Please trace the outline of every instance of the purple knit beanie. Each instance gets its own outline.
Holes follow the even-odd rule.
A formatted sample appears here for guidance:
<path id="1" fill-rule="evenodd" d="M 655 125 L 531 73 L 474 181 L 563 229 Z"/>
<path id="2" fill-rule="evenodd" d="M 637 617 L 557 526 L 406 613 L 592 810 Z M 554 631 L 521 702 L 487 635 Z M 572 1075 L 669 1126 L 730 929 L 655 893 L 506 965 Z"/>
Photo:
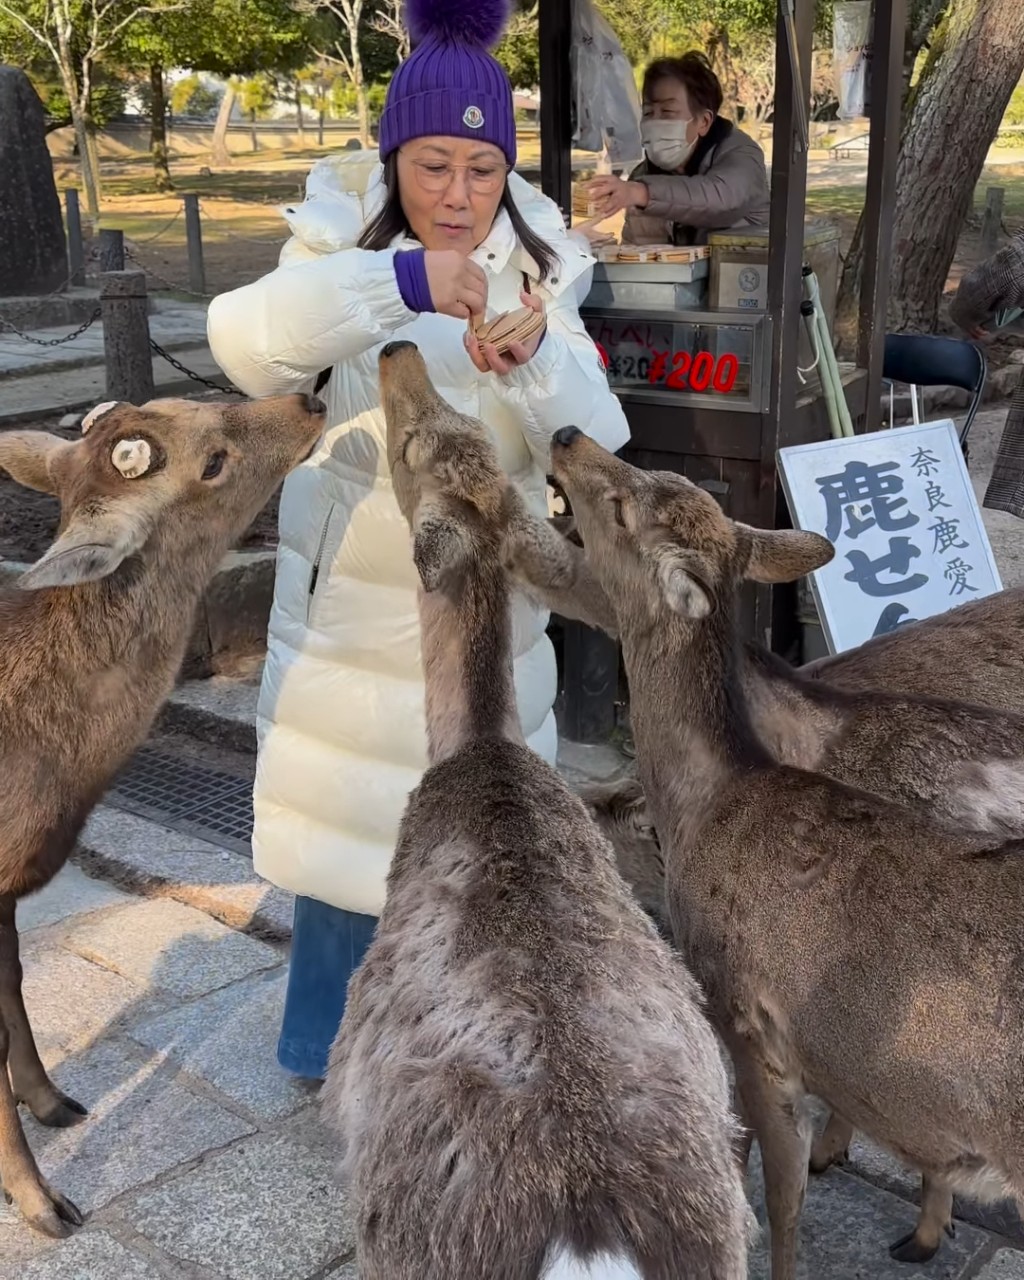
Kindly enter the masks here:
<path id="1" fill-rule="evenodd" d="M 416 46 L 408 58 L 398 66 L 391 81 L 379 125 L 379 152 L 382 160 L 407 141 L 433 135 L 473 138 L 493 144 L 502 150 L 510 166 L 516 163 L 516 132 L 511 85 L 502 66 L 487 52 L 502 35 L 508 15 L 507 0 L 406 0 L 406 23 Z"/>

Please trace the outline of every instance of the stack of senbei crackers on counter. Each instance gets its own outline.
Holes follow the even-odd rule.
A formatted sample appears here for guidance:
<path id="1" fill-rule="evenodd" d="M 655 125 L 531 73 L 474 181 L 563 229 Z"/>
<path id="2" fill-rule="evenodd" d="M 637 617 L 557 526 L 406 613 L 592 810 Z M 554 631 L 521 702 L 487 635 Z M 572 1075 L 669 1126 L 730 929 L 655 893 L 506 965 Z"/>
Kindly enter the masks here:
<path id="1" fill-rule="evenodd" d="M 696 246 L 656 245 L 615 244 L 599 247 L 595 251 L 598 260 L 607 263 L 613 262 L 634 264 L 655 262 L 680 264 L 693 263 L 709 256 L 710 251 L 708 246 Z"/>

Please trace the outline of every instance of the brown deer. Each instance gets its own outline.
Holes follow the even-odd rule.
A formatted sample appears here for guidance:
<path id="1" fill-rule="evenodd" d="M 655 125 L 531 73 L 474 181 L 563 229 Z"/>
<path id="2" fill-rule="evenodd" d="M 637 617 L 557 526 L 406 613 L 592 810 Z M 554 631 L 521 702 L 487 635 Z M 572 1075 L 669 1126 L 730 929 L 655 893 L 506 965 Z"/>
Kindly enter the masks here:
<path id="1" fill-rule="evenodd" d="M 983 694 L 1024 711 L 1024 643 L 1016 638 L 1024 609 L 1024 593 L 1018 590 L 981 600 L 816 664 L 821 681 L 816 683 L 754 643 L 745 644 L 737 666 L 756 732 L 776 760 L 820 771 L 854 786 L 922 808 L 956 825 L 1005 837 L 1024 837 L 1024 810 L 1020 752 L 1024 750 L 1024 717 L 989 708 L 964 706 L 925 696 L 931 693 Z M 508 546 L 509 566 L 527 591 L 553 610 L 617 635 L 618 619 L 571 529 L 565 538 L 536 523 Z M 661 929 L 665 929 L 664 861 L 638 782 L 629 779 L 580 792 L 600 827 L 614 844 L 619 869 Z M 904 1261 L 925 1261 L 936 1252 L 944 1232 L 952 1235 L 952 1194 L 925 1178 L 918 1227 L 891 1245 L 892 1256 Z M 834 1113 L 812 1147 L 811 1168 L 818 1173 L 847 1153 L 854 1127 Z M 867 692 L 873 673 L 877 669 L 878 691 Z M 899 692 L 905 683 L 916 697 Z M 850 690 L 833 687 L 848 681 Z"/>
<path id="2" fill-rule="evenodd" d="M 123 763 L 146 736 L 180 669 L 200 595 L 225 552 L 257 515 L 287 472 L 312 452 L 323 428 L 323 405 L 310 396 L 296 395 L 232 407 L 175 400 L 106 405 L 84 438 L 71 442 L 41 431 L 0 432 L 0 464 L 17 482 L 60 498 L 59 534 L 50 549 L 11 586 L 0 588 L 0 835 L 0 1176 L 3 1190 L 33 1227 L 58 1238 L 83 1221 L 80 1211 L 41 1175 L 25 1139 L 16 1106 L 23 1102 L 44 1125 L 65 1126 L 78 1123 L 87 1112 L 50 1080 L 37 1053 L 22 997 L 15 903 L 43 886 L 60 870 L 91 810 Z"/>
<path id="3" fill-rule="evenodd" d="M 1024 1207 L 1024 862 L 1019 841 L 998 846 L 979 834 L 958 834 L 929 817 L 816 772 L 777 763 L 757 734 L 742 677 L 735 602 L 740 581 L 788 582 L 828 562 L 832 546 L 813 533 L 753 530 L 728 520 L 712 497 L 679 475 L 637 472 L 571 427 L 555 435 L 552 466 L 579 520 L 588 562 L 609 599 L 616 600 L 641 776 L 666 857 L 669 914 L 677 942 L 705 989 L 710 1013 L 732 1054 L 741 1106 L 761 1145 L 772 1242 L 772 1280 L 792 1280 L 808 1160 L 801 1102 L 811 1092 L 923 1173 L 936 1189 L 988 1198 L 1012 1195 Z"/>
<path id="4" fill-rule="evenodd" d="M 695 985 L 638 907 L 614 867 L 612 853 L 558 773 L 524 745 L 513 689 L 509 592 L 502 543 L 523 512 L 481 423 L 458 414 L 436 394 L 415 346 L 395 341 L 380 354 L 381 389 L 395 492 L 412 529 L 418 574 L 430 765 L 404 815 L 376 937 L 353 980 L 325 1082 L 324 1111 L 345 1142 L 345 1174 L 354 1203 L 362 1280 L 736 1280 L 745 1276 L 749 1213 L 732 1147 L 736 1136 L 724 1065 Z"/>

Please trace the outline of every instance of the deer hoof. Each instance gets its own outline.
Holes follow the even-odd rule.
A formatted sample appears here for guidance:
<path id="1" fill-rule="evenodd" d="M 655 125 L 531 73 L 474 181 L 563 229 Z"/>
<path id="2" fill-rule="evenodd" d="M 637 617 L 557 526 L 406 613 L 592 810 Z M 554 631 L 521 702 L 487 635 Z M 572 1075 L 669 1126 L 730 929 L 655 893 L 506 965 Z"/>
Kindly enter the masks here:
<path id="1" fill-rule="evenodd" d="M 912 1232 L 891 1245 L 889 1251 L 894 1260 L 907 1263 L 923 1263 L 929 1261 L 937 1251 L 938 1245 L 926 1245 L 917 1238 L 916 1233 Z"/>
<path id="2" fill-rule="evenodd" d="M 87 1108 L 55 1087 L 52 1086 L 34 1096 L 30 1095 L 19 1097 L 19 1101 L 28 1107 L 35 1119 L 45 1127 L 66 1128 L 79 1124 L 88 1114 Z"/>
<path id="3" fill-rule="evenodd" d="M 820 1152 L 812 1148 L 809 1163 L 810 1172 L 817 1174 L 821 1174 L 828 1170 L 833 1164 L 842 1165 L 849 1161 L 849 1153 L 848 1148 L 838 1152 L 825 1151 Z"/>
<path id="4" fill-rule="evenodd" d="M 84 1224 L 84 1216 L 74 1203 L 51 1186 L 43 1178 L 32 1187 L 27 1195 L 15 1196 L 14 1201 L 28 1224 L 41 1233 L 55 1239 L 67 1238 L 73 1229 Z M 14 1193 L 5 1192 L 5 1198 L 9 1199 Z"/>

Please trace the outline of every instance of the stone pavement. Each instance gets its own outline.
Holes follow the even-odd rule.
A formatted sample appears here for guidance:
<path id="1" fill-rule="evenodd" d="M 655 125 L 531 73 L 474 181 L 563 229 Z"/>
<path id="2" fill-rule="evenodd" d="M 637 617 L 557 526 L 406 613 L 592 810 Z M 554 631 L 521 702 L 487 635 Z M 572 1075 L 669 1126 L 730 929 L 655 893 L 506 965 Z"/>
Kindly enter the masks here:
<path id="1" fill-rule="evenodd" d="M 102 322 L 96 321 L 83 333 L 60 346 L 46 347 L 33 344 L 12 332 L 0 328 L 0 423 L 32 420 L 69 412 L 83 411 L 105 397 L 105 379 Z M 150 337 L 197 374 L 222 384 L 226 381 L 209 352 L 206 342 L 206 306 L 156 297 L 149 319 Z M 154 353 L 153 366 L 156 395 L 175 395 L 197 390 L 197 385 Z M 31 336 L 45 341 L 72 332 L 77 326 L 70 323 L 55 329 L 25 329 Z"/>

